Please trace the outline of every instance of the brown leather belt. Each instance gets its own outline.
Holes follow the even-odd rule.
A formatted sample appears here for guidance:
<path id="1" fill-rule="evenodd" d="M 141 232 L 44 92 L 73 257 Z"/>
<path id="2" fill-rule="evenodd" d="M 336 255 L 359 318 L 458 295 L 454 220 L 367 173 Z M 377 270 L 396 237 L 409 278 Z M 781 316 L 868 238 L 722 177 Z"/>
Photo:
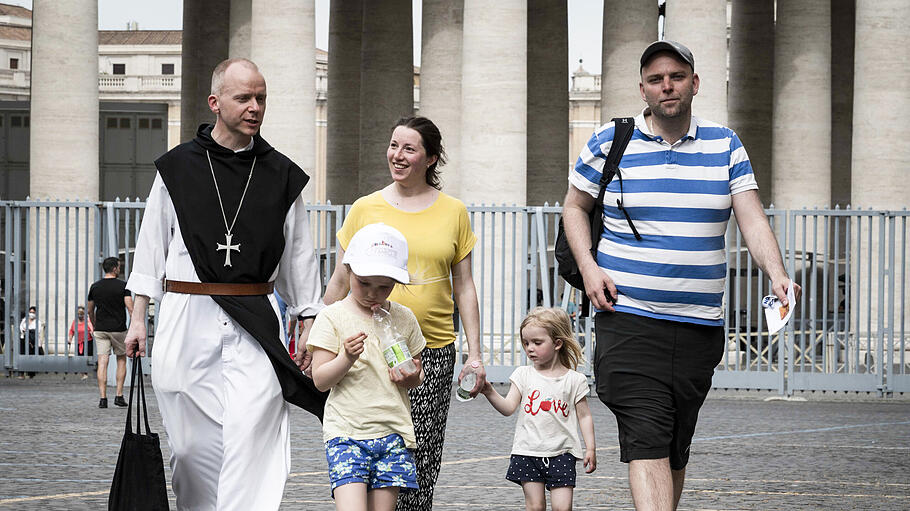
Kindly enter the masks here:
<path id="1" fill-rule="evenodd" d="M 272 293 L 274 288 L 274 282 L 260 283 L 206 283 L 164 280 L 164 288 L 166 292 L 200 295 L 216 295 L 239 296 L 268 295 Z"/>

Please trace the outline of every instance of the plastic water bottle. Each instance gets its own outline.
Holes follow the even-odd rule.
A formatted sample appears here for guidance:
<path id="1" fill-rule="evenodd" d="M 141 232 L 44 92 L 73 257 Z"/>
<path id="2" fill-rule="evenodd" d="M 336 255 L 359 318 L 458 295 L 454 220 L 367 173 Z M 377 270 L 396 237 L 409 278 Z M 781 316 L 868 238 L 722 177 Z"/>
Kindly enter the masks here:
<path id="1" fill-rule="evenodd" d="M 456 390 L 456 398 L 460 401 L 465 402 L 474 399 L 470 395 L 470 393 L 473 389 L 476 383 L 476 377 L 475 368 L 480 365 L 474 366 L 475 362 L 466 367 L 467 370 Z"/>
<path id="2" fill-rule="evenodd" d="M 373 317 L 374 329 L 379 337 L 381 350 L 390 368 L 397 368 L 408 374 L 415 372 L 416 368 L 405 339 L 392 324 L 390 313 L 378 306 L 373 312 Z"/>

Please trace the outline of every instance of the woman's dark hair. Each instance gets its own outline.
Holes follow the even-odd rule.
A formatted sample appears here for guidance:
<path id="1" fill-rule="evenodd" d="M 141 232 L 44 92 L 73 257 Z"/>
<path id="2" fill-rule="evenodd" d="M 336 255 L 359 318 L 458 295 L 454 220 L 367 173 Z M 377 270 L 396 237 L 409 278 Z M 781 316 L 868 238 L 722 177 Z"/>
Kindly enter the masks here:
<path id="1" fill-rule="evenodd" d="M 399 119 L 392 128 L 393 133 L 396 127 L 402 126 L 417 131 L 421 137 L 423 146 L 428 157 L 437 156 L 436 162 L 429 166 L 426 173 L 426 180 L 427 184 L 437 189 L 441 189 L 438 167 L 446 163 L 446 155 L 443 147 L 441 134 L 438 128 L 432 121 L 427 118 L 418 116 L 408 116 Z"/>

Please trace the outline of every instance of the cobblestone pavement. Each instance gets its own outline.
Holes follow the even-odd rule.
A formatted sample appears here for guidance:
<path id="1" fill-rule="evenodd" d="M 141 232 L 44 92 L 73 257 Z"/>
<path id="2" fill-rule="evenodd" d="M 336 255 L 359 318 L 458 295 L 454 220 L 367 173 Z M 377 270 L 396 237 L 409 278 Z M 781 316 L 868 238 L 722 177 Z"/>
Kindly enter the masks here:
<path id="1" fill-rule="evenodd" d="M 910 399 L 904 396 L 889 399 L 808 395 L 805 402 L 762 400 L 771 394 L 748 393 L 720 395 L 713 393 L 704 406 L 692 450 L 687 482 L 680 510 L 810 509 L 910 510 Z M 0 379 L 0 510 L 104 510 L 125 420 L 124 408 L 97 409 L 97 389 L 88 381 L 54 375 L 40 375 L 32 380 Z M 436 491 L 435 510 L 471 509 L 486 510 L 524 509 L 521 488 L 504 479 L 515 419 L 502 417 L 481 398 L 467 403 L 452 403 L 443 464 Z M 332 510 L 319 422 L 296 407 L 292 412 L 292 472 L 285 492 L 283 510 Z M 598 444 L 598 469 L 592 474 L 579 474 L 574 503 L 576 509 L 632 509 L 625 465 L 618 461 L 615 423 L 608 409 L 591 397 Z M 149 402 L 153 429 L 165 437 L 154 399 Z M 170 452 L 162 441 L 165 460 Z"/>

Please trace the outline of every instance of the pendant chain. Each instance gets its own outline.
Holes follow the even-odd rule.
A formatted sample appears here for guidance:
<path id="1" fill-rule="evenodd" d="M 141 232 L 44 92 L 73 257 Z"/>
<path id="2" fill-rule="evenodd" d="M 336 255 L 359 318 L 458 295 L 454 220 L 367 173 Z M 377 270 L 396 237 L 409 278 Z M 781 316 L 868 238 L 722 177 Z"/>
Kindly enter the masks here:
<path id="1" fill-rule="evenodd" d="M 214 182 L 219 203 L 227 234 L 230 235 L 236 222 L 251 180 L 256 161 L 256 156 L 254 156 L 247 181 L 239 203 L 233 219 L 229 227 L 227 221 L 222 199 L 208 149 L 206 150 L 206 154 Z"/>

